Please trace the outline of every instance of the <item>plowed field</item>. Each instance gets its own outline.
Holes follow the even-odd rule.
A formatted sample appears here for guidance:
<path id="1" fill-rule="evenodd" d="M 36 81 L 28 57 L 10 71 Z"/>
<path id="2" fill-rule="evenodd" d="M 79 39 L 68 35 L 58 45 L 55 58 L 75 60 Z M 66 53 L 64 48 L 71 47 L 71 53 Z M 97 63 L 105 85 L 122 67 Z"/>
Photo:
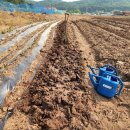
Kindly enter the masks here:
<path id="1" fill-rule="evenodd" d="M 1 129 L 8 130 L 129 130 L 130 128 L 130 37 L 129 35 L 130 23 L 129 19 L 120 19 L 115 17 L 111 18 L 107 17 L 80 17 L 76 16 L 69 19 L 69 21 L 56 21 L 40 23 L 37 23 L 27 27 L 22 28 L 19 32 L 15 33 L 11 36 L 0 42 L 0 50 L 1 84 L 0 99 L 1 109 L 0 113 L 1 121 Z M 89 65 L 99 67 L 105 64 L 111 64 L 116 67 L 122 80 L 126 83 L 121 95 L 110 99 L 105 98 L 97 94 L 89 80 L 88 73 L 90 70 L 85 66 Z"/>

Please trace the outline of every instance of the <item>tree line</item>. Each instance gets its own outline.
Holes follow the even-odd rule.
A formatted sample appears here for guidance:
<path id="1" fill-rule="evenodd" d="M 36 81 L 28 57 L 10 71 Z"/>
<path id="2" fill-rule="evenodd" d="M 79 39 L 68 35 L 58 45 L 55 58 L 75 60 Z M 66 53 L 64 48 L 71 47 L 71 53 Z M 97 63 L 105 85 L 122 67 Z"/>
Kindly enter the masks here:
<path id="1" fill-rule="evenodd" d="M 3 1 L 9 2 L 15 4 L 21 4 L 28 3 L 24 0 L 5 0 Z"/>

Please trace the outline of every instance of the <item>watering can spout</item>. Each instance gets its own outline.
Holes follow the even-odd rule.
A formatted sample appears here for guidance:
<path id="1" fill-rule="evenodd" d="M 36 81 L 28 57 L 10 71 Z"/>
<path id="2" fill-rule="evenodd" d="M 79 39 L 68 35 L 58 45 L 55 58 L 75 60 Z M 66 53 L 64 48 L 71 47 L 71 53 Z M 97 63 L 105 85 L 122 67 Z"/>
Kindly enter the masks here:
<path id="1" fill-rule="evenodd" d="M 89 65 L 86 66 L 92 71 L 92 73 L 96 75 L 95 69 L 96 70 L 100 70 L 97 68 L 95 68 Z"/>

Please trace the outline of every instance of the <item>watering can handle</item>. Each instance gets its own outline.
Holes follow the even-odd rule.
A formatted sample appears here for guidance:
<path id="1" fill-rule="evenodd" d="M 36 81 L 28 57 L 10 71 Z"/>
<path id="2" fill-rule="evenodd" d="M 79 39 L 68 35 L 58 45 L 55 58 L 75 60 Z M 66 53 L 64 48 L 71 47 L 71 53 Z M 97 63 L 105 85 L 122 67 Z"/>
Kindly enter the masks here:
<path id="1" fill-rule="evenodd" d="M 96 78 L 100 78 L 100 76 L 98 76 L 89 72 L 88 72 L 90 79 L 94 87 L 97 87 L 98 85 L 98 83 L 94 80 L 94 76 Z"/>
<path id="2" fill-rule="evenodd" d="M 119 82 L 119 83 L 121 86 L 119 90 L 116 95 L 120 95 L 122 90 L 124 86 L 124 84 L 122 80 L 118 77 L 116 75 L 116 77 Z"/>
<path id="3" fill-rule="evenodd" d="M 108 67 L 112 68 L 115 72 L 116 76 L 118 76 L 118 73 L 115 67 L 109 64 L 107 64 L 102 67 Z"/>
<path id="4" fill-rule="evenodd" d="M 96 75 L 95 71 L 93 70 L 100 70 L 97 68 L 92 67 L 89 65 L 86 66 L 91 69 L 92 73 Z"/>

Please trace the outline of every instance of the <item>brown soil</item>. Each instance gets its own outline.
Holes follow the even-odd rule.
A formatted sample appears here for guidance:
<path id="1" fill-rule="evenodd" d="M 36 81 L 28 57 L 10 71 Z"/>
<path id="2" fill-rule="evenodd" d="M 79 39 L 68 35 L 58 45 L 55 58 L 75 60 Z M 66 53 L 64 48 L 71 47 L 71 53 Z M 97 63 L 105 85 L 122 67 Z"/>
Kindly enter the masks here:
<path id="1" fill-rule="evenodd" d="M 91 47 L 94 51 L 94 54 L 96 58 L 97 63 L 99 66 L 106 63 L 112 64 L 117 67 L 117 68 L 126 82 L 130 77 L 130 62 L 129 58 L 130 54 L 130 40 L 128 40 L 129 34 L 129 32 L 125 31 L 125 33 L 123 33 L 123 37 L 119 30 L 116 29 L 118 28 L 111 28 L 106 24 L 102 24 L 102 20 L 101 19 L 99 25 L 95 24 L 95 20 L 91 19 L 93 20 L 84 20 L 74 21 L 74 22 L 78 27 L 83 35 L 84 35 L 91 45 Z M 124 38 L 127 37 L 127 39 Z"/>
<path id="2" fill-rule="evenodd" d="M 20 27 L 24 25 L 30 24 L 35 22 L 46 21 L 50 21 L 55 20 L 62 19 L 63 16 L 61 15 L 55 15 L 51 16 L 53 15 L 39 14 L 29 13 L 19 12 L 9 13 L 1 11 L 0 12 L 0 33 L 4 33 L 3 34 L 7 32 L 9 32 L 15 28 Z"/>
<path id="3" fill-rule="evenodd" d="M 42 129 L 62 129 L 72 122 L 68 120 L 72 119 L 71 118 L 71 111 L 72 109 L 76 109 L 75 106 L 79 101 L 73 103 L 78 94 L 82 94 L 82 90 L 83 92 L 85 90 L 85 86 L 81 85 L 84 78 L 82 73 L 83 73 L 81 68 L 82 64 L 81 60 L 81 55 L 77 50 L 77 46 L 69 43 L 65 33 L 66 27 L 65 23 L 62 23 L 59 27 L 57 32 L 57 36 L 55 40 L 53 41 L 55 42 L 53 46 L 49 52 L 47 56 L 47 58 L 44 62 L 46 63 L 41 64 L 40 68 L 37 72 L 34 78 L 34 79 L 29 87 L 29 92 L 27 96 L 25 97 L 30 99 L 25 103 L 23 102 L 28 99 L 24 99 L 21 105 L 24 106 L 22 110 L 27 113 L 30 113 L 30 117 L 33 123 L 38 124 L 41 128 Z M 43 94 L 46 93 L 45 95 Z M 28 103 L 28 108 L 27 106 Z M 74 126 L 69 126 L 72 127 Z"/>
<path id="4" fill-rule="evenodd" d="M 67 22 L 63 22 L 59 24 L 55 32 L 53 30 L 45 47 L 41 52 L 41 53 L 33 63 L 27 73 L 24 74 L 19 86 L 17 86 L 14 92 L 7 97 L 7 101 L 5 105 L 5 109 L 9 109 L 15 106 L 14 112 L 11 118 L 9 118 L 3 130 L 61 130 L 59 129 L 68 130 L 130 130 L 130 89 L 129 84 L 130 80 L 130 64 L 129 55 L 130 57 L 129 48 L 130 50 L 129 32 L 127 31 L 129 27 L 129 20 L 123 20 L 123 18 L 94 17 L 78 16 L 76 17 L 72 16 L 71 21 Z M 128 81 L 122 93 L 119 97 L 115 97 L 109 100 L 103 97 L 96 93 L 89 80 L 87 72 L 89 72 L 89 69 L 85 69 L 85 65 L 90 65 L 99 67 L 106 63 L 113 64 L 119 70 L 120 74 L 123 78 L 123 81 Z M 36 69 L 35 67 L 39 60 L 41 63 L 32 81 L 28 83 L 29 77 L 33 75 L 32 71 Z M 51 36 L 55 36 L 54 38 Z"/>
<path id="5" fill-rule="evenodd" d="M 12 130 L 10 126 L 14 128 L 13 130 L 23 129 L 24 130 L 28 129 L 37 130 L 51 129 L 54 130 L 63 129 L 65 130 L 72 129 L 86 130 L 84 129 L 92 130 L 96 129 L 105 130 L 112 130 L 120 129 L 128 130 L 130 127 L 130 117 L 129 98 L 130 94 L 129 92 L 129 88 L 125 88 L 121 96 L 110 100 L 104 98 L 98 95 L 90 84 L 88 77 L 86 75 L 89 70 L 85 70 L 84 66 L 88 64 L 93 65 L 97 65 L 107 63 L 104 59 L 108 59 L 110 63 L 115 63 L 115 60 L 104 58 L 101 59 L 99 56 L 101 55 L 105 57 L 106 52 L 105 48 L 109 57 L 109 48 L 107 48 L 105 44 L 109 42 L 103 39 L 110 35 L 114 39 L 120 38 L 104 30 L 87 22 L 82 21 L 78 21 L 68 22 L 62 22 L 58 27 L 56 31 L 56 36 L 52 42 L 53 43 L 51 49 L 47 53 L 46 57 L 43 56 L 42 63 L 37 71 L 33 80 L 27 85 L 28 87 L 27 91 L 23 94 L 22 98 L 15 109 L 14 115 L 8 121 L 5 127 L 6 130 Z M 102 34 L 102 43 L 100 46 L 99 38 Z M 114 42 L 109 43 L 110 47 L 111 52 Z M 123 41 L 121 37 L 119 40 L 123 45 Z M 17 123 L 15 122 L 18 118 L 20 120 Z M 102 53 L 98 56 L 99 52 Z M 122 45 L 120 48 L 123 49 Z M 97 48 L 99 51 L 97 53 Z M 16 125 L 18 123 L 21 125 Z"/>

